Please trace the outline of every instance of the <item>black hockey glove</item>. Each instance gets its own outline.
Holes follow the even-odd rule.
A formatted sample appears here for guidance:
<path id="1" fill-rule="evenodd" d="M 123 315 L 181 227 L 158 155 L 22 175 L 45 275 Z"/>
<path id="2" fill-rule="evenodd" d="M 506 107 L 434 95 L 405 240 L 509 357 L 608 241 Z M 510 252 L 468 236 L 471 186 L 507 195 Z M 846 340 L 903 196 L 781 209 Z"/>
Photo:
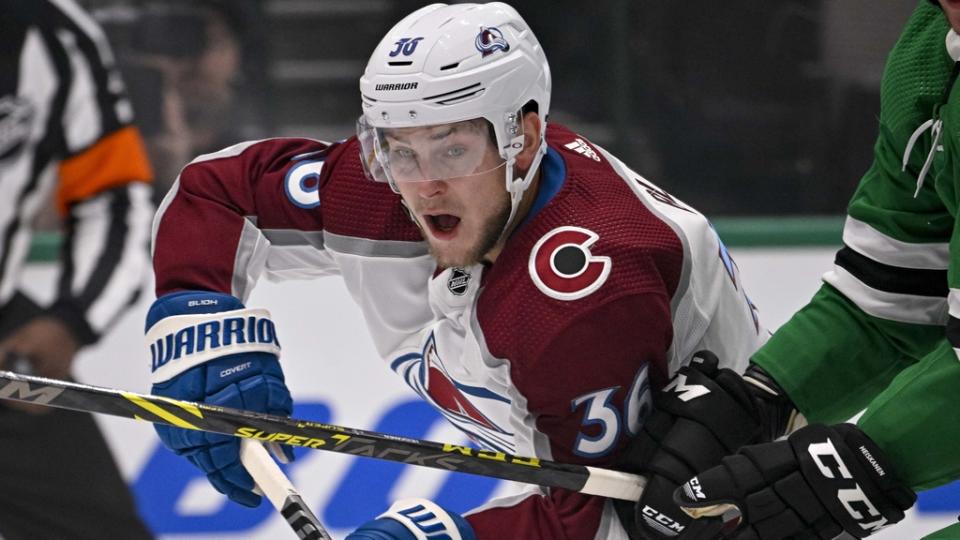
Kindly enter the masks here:
<path id="1" fill-rule="evenodd" d="M 718 358 L 708 350 L 694 354 L 691 364 L 680 369 L 672 380 L 654 397 L 654 410 L 628 448 L 621 469 L 645 475 L 648 479 L 643 496 L 636 504 L 620 501 L 614 502 L 619 516 L 631 539 L 665 539 L 675 537 L 691 519 L 673 502 L 673 492 L 682 484 L 696 474 L 719 464 L 722 457 L 733 453 L 743 445 L 771 440 L 781 434 L 795 415 L 793 405 L 782 393 L 777 385 L 757 366 L 752 366 L 743 377 L 730 369 L 718 369 Z"/>
<path id="2" fill-rule="evenodd" d="M 674 493 L 675 501 L 693 516 L 714 516 L 697 518 L 687 526 L 680 538 L 684 540 L 710 540 L 721 538 L 738 540 L 831 539 L 845 532 L 857 538 L 866 537 L 883 527 L 900 521 L 916 499 L 915 494 L 898 481 L 890 463 L 875 444 L 858 428 L 850 423 L 832 426 L 812 425 L 796 431 L 783 441 L 745 447 L 736 455 L 724 457 L 721 464 L 691 479 Z M 724 531 L 724 520 L 736 529 Z M 741 516 L 739 523 L 732 519 L 738 510 Z"/>

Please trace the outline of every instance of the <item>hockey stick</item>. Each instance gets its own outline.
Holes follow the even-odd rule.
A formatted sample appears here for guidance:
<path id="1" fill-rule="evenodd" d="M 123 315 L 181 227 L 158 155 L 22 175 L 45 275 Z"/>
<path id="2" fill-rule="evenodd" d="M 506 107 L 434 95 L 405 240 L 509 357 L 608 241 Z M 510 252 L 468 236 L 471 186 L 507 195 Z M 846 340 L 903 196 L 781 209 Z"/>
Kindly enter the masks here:
<path id="1" fill-rule="evenodd" d="M 244 466 L 251 475 L 260 490 L 281 514 L 301 540 L 333 540 L 329 534 L 304 502 L 301 496 L 261 443 L 251 439 L 242 439 L 240 457 Z"/>
<path id="2" fill-rule="evenodd" d="M 594 467 L 560 463 L 445 443 L 432 442 L 279 416 L 166 398 L 0 371 L 0 399 L 8 399 L 36 404 L 111 415 L 270 442 L 369 457 L 451 471 L 463 472 L 619 499 L 637 501 L 647 480 L 642 476 Z"/>

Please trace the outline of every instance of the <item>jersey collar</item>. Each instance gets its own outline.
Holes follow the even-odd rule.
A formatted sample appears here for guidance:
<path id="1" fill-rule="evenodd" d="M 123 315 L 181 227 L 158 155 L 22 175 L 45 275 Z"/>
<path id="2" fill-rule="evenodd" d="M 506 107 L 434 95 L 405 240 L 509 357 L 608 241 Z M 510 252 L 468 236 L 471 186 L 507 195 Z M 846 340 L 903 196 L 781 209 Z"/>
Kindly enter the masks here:
<path id="1" fill-rule="evenodd" d="M 548 147 L 547 151 L 541 162 L 541 176 L 536 197 L 529 211 L 517 229 L 521 229 L 538 214 L 561 189 L 566 179 L 566 168 L 563 159 L 557 151 Z"/>

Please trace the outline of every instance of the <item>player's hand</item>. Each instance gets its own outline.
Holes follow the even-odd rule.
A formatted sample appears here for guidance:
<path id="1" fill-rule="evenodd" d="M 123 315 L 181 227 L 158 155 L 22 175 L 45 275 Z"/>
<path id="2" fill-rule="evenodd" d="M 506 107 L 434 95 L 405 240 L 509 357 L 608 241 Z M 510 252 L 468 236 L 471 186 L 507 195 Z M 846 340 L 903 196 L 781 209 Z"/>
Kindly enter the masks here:
<path id="1" fill-rule="evenodd" d="M 898 481 L 892 465 L 877 446 L 855 425 L 842 424 L 834 426 L 812 425 L 796 431 L 783 441 L 744 447 L 738 454 L 724 458 L 721 465 L 708 470 L 691 479 L 675 492 L 675 501 L 689 514 L 699 518 L 690 523 L 680 537 L 684 540 L 711 540 L 718 537 L 741 540 L 801 538 L 806 539 L 833 538 L 844 532 L 861 539 L 883 527 L 900 521 L 916 499 L 915 494 Z M 729 521 L 734 530 L 723 531 L 723 521 Z M 738 513 L 741 517 L 739 522 L 729 519 Z"/>
<path id="2" fill-rule="evenodd" d="M 153 382 L 152 393 L 156 395 L 272 414 L 291 415 L 292 403 L 278 359 L 280 349 L 274 326 L 266 310 L 246 309 L 237 298 L 225 294 L 195 291 L 168 294 L 156 300 L 147 315 L 147 340 L 152 356 Z M 261 496 L 253 493 L 254 481 L 239 460 L 239 439 L 231 436 L 156 424 L 155 428 L 164 444 L 202 470 L 216 489 L 237 503 L 252 507 L 260 505 Z M 288 462 L 293 459 L 292 447 L 282 446 L 283 454 Z"/>
<path id="3" fill-rule="evenodd" d="M 673 492 L 684 482 L 699 472 L 717 465 L 722 457 L 733 453 L 743 445 L 768 440 L 781 427 L 779 407 L 773 395 L 761 397 L 758 389 L 732 370 L 718 368 L 719 361 L 715 355 L 707 350 L 695 354 L 691 364 L 680 369 L 671 381 L 654 399 L 654 412 L 645 420 L 642 430 L 630 443 L 622 469 L 647 476 L 648 481 L 641 499 L 631 507 L 619 502 L 615 503 L 625 527 L 632 530 L 635 537 L 650 539 L 675 538 L 691 519 L 673 502 Z"/>
<path id="4" fill-rule="evenodd" d="M 412 498 L 395 502 L 388 511 L 362 526 L 347 536 L 345 540 L 418 540 L 428 538 L 441 538 L 451 540 L 475 540 L 475 535 L 469 523 L 460 515 L 446 510 L 432 502 L 424 499 Z"/>
<path id="5" fill-rule="evenodd" d="M 29 321 L 0 343 L 0 361 L 2 369 L 12 370 L 54 379 L 69 379 L 72 362 L 81 345 L 65 323 L 54 317 L 42 316 Z M 51 408 L 11 401 L 4 404 L 11 407 L 34 414 L 41 414 L 51 412 Z"/>

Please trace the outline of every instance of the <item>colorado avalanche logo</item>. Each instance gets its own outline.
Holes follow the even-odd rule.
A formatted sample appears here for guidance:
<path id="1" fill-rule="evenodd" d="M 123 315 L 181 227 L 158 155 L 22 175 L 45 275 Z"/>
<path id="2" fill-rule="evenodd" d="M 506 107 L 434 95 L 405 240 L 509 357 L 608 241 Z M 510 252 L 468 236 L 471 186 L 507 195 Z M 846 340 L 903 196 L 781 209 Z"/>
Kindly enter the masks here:
<path id="1" fill-rule="evenodd" d="M 508 406 L 511 402 L 509 398 L 500 395 L 485 387 L 471 386 L 458 381 L 449 373 L 440 357 L 436 343 L 436 335 L 431 331 L 420 353 L 407 355 L 394 361 L 392 366 L 416 392 L 438 409 L 445 418 L 475 441 L 486 448 L 509 453 L 516 452 L 515 444 L 512 440 L 514 434 L 504 429 L 486 414 L 481 411 L 481 407 Z"/>
<path id="2" fill-rule="evenodd" d="M 435 404 L 441 408 L 447 413 L 470 420 L 489 429 L 498 429 L 496 425 L 474 406 L 458 387 L 457 383 L 449 376 L 439 358 L 436 348 L 435 339 L 431 335 L 423 355 L 424 360 L 420 367 L 420 378 L 427 393 Z"/>
<path id="3" fill-rule="evenodd" d="M 571 226 L 564 226 L 552 230 L 538 241 L 531 252 L 528 268 L 532 279 L 537 288 L 546 295 L 559 300 L 573 300 L 585 297 L 597 290 L 607 280 L 613 264 L 609 257 L 592 255 L 590 248 L 599 238 L 597 234 L 587 229 Z"/>
<path id="4" fill-rule="evenodd" d="M 506 52 L 510 50 L 510 46 L 499 29 L 495 27 L 490 27 L 486 28 L 482 28 L 475 41 L 475 45 L 478 51 L 482 52 L 482 57 L 486 57 L 498 50 Z"/>

